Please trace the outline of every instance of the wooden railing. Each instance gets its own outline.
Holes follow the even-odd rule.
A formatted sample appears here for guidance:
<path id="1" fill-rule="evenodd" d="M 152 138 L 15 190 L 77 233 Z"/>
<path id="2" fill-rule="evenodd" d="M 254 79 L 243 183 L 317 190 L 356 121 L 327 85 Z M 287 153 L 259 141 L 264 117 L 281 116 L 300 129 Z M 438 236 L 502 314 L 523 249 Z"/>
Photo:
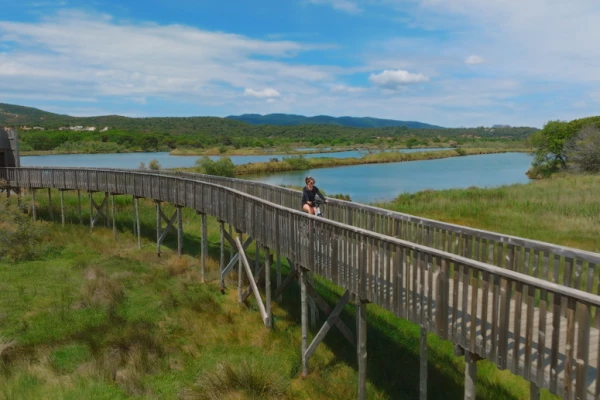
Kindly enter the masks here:
<path id="1" fill-rule="evenodd" d="M 567 267 L 575 270 L 575 282 L 570 286 L 580 287 L 584 278 L 583 263 L 592 271 L 600 255 L 570 251 L 564 254 L 557 252 L 539 257 L 540 251 L 550 253 L 555 247 L 527 247 L 528 251 L 516 253 L 517 246 L 538 246 L 537 242 L 495 240 L 504 236 L 474 230 L 450 231 L 449 224 L 436 225 L 430 220 L 412 221 L 409 216 L 338 201 L 328 212 L 329 219 L 315 217 L 288 206 L 290 192 L 253 183 L 245 184 L 232 179 L 226 187 L 222 178 L 194 179 L 130 171 L 48 168 L 0 168 L 0 179 L 5 179 L 11 187 L 46 188 L 97 191 L 148 198 L 191 208 L 223 220 L 303 267 L 364 299 L 386 308 L 397 316 L 414 322 L 470 352 L 566 398 L 598 398 L 600 392 L 598 362 L 600 348 L 598 331 L 592 322 L 600 306 L 600 296 L 547 280 L 550 266 L 555 268 L 551 278 L 556 277 L 560 262 L 555 256 L 565 256 Z M 481 254 L 507 261 L 503 268 L 476 260 Z M 540 271 L 531 261 L 542 259 L 542 279 L 522 273 Z M 528 253 L 532 256 L 526 269 L 517 259 Z M 433 244 L 427 246 L 407 240 L 416 232 L 417 241 Z M 294 192 L 294 203 L 299 205 L 298 194 Z M 366 225 L 384 233 L 361 228 Z M 581 254 L 590 258 L 580 262 Z M 498 252 L 484 251 L 491 247 Z"/>
<path id="2" fill-rule="evenodd" d="M 600 254 L 538 241 L 447 223 L 337 199 L 329 199 L 326 212 L 329 219 L 427 246 L 549 281 L 591 293 L 600 294 Z M 229 187 L 289 208 L 300 209 L 301 193 L 296 190 L 263 183 L 238 179 L 188 173 L 161 171 L 158 173 L 173 176 L 179 176 Z M 600 317 L 597 322 L 600 327 Z"/>

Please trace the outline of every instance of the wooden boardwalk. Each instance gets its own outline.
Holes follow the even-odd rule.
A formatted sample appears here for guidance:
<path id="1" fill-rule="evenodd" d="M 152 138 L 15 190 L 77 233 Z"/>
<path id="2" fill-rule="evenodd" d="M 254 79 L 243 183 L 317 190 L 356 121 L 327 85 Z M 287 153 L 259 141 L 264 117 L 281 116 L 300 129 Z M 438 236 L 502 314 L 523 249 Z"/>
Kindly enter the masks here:
<path id="1" fill-rule="evenodd" d="M 371 302 L 421 326 L 421 399 L 426 398 L 426 332 L 432 332 L 454 343 L 458 353 L 464 354 L 466 363 L 465 396 L 471 399 L 474 393 L 477 359 L 488 359 L 502 369 L 507 369 L 531 382 L 532 397 L 536 397 L 542 387 L 567 398 L 600 398 L 598 371 L 600 300 L 598 295 L 600 254 L 460 227 L 345 202 L 333 202 L 328 220 L 307 215 L 296 208 L 297 195 L 286 189 L 215 177 L 144 173 L 136 171 L 50 168 L 0 168 L 0 177 L 12 188 L 73 190 L 105 193 L 105 199 L 121 194 L 157 201 L 157 251 L 160 252 L 161 222 L 167 218 L 169 227 L 177 217 L 177 231 L 181 238 L 181 207 L 190 207 L 204 216 L 213 215 L 221 222 L 221 242 L 229 241 L 239 252 L 239 276 L 246 274 L 266 325 L 270 326 L 270 263 L 263 268 L 266 285 L 264 305 L 257 284 L 258 280 L 249 267 L 240 238 L 227 235 L 223 227 L 226 223 L 260 243 L 267 253 L 288 258 L 302 284 L 303 371 L 307 371 L 308 359 L 331 326 L 340 325 L 336 315 L 351 297 L 357 306 L 356 341 L 348 330 L 345 336 L 358 347 L 359 373 L 359 398 L 364 398 L 366 369 L 366 317 L 364 303 Z M 309 271 L 345 289 L 346 293 L 334 310 L 328 310 L 329 318 L 309 347 L 307 337 L 306 316 L 307 295 L 315 295 L 305 277 Z M 178 207 L 172 219 L 161 213 L 160 202 L 169 202 Z M 90 211 L 95 213 L 91 226 L 101 212 L 109 217 L 107 200 Z M 225 267 L 222 244 L 221 269 L 231 271 L 232 266 Z M 281 293 L 287 280 L 274 291 Z"/>

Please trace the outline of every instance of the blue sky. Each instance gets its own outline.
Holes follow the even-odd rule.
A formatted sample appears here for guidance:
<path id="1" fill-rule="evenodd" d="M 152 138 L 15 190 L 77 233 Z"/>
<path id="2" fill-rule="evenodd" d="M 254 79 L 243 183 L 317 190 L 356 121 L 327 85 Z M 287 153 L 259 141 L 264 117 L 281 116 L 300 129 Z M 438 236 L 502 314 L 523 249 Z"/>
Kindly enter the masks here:
<path id="1" fill-rule="evenodd" d="M 233 114 L 282 112 L 307 115 L 364 116 L 420 121 L 450 127 L 501 124 L 539 126 L 552 119 L 566 120 L 600 114 L 600 23 L 600 3 L 596 0 L 359 0 L 214 1 L 202 0 L 89 1 L 69 0 L 0 0 L 0 102 L 19 104 L 70 115 L 185 116 L 225 116 Z"/>

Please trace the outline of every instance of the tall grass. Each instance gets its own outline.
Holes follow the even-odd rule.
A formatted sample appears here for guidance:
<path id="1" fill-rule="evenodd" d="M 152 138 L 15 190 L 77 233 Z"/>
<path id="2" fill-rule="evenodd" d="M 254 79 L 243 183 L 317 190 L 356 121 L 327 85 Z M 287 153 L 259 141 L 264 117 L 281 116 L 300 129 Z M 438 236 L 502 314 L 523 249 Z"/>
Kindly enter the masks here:
<path id="1" fill-rule="evenodd" d="M 242 305 L 237 303 L 236 275 L 231 276 L 224 295 L 218 289 L 219 230 L 217 222 L 209 217 L 209 237 L 208 284 L 201 284 L 199 275 L 200 220 L 193 210 L 184 210 L 184 257 L 176 256 L 176 234 L 167 235 L 160 258 L 156 256 L 155 208 L 151 201 L 140 201 L 142 249 L 138 251 L 133 233 L 133 207 L 131 197 L 116 196 L 117 241 L 102 220 L 90 233 L 88 199 L 83 195 L 83 224 L 79 223 L 76 194 L 65 193 L 67 226 L 61 227 L 57 192 L 53 191 L 54 223 L 36 222 L 49 230 L 43 239 L 44 251 L 37 259 L 16 261 L 0 259 L 0 399 L 77 399 L 81 398 L 140 399 L 178 399 L 189 395 L 224 398 L 345 399 L 356 397 L 356 352 L 338 332 L 332 329 L 311 360 L 309 377 L 299 378 L 301 346 L 299 288 L 295 283 L 284 293 L 282 302 L 273 304 L 275 330 L 265 330 L 252 298 Z M 368 305 L 368 397 L 372 399 L 412 399 L 419 396 L 418 371 L 419 328 L 376 306 Z M 452 355 L 452 344 L 429 335 L 429 399 L 462 398 L 464 362 Z M 527 399 L 529 385 L 521 379 L 496 369 L 492 364 L 482 360 L 478 370 L 478 399 Z M 316 278 L 316 288 L 331 306 L 339 299 L 343 289 Z M 47 198 L 38 193 L 38 217 L 50 221 Z M 354 308 L 348 304 L 340 317 L 349 327 L 354 327 Z M 248 255 L 251 260 L 257 255 L 262 263 L 264 254 L 255 255 L 251 244 Z M 174 210 L 166 204 L 163 209 L 168 214 Z M 284 262 L 284 277 L 290 267 Z M 544 391 L 543 398 L 553 398 Z"/>
<path id="2" fill-rule="evenodd" d="M 519 184 L 490 189 L 477 188 L 430 191 L 400 195 L 394 201 L 377 206 L 401 212 L 457 224 L 573 247 L 600 253 L 600 175 L 557 175 L 552 178 L 536 181 L 526 184 Z"/>

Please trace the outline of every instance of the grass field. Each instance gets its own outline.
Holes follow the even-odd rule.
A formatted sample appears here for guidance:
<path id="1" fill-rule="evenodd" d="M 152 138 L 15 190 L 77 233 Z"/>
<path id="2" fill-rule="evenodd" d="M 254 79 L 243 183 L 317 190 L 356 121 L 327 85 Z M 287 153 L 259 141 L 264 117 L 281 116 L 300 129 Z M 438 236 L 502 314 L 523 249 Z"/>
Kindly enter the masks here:
<path id="1" fill-rule="evenodd" d="M 131 197 L 116 197 L 117 241 L 103 220 L 91 233 L 87 225 L 89 206 L 84 196 L 82 226 L 77 215 L 77 196 L 66 192 L 67 225 L 61 227 L 58 193 L 54 192 L 53 210 L 54 222 L 50 222 L 46 199 L 41 191 L 38 196 L 40 222 L 20 221 L 21 226 L 30 225 L 41 238 L 35 247 L 14 256 L 18 261 L 5 257 L 0 262 L 0 399 L 259 399 L 266 398 L 311 399 L 355 399 L 356 387 L 356 352 L 337 331 L 332 330 L 311 360 L 309 377 L 300 378 L 300 348 L 301 344 L 299 290 L 294 284 L 284 293 L 283 301 L 274 305 L 274 330 L 268 331 L 263 325 L 254 300 L 238 305 L 234 285 L 230 283 L 224 295 L 217 287 L 219 242 L 217 222 L 209 217 L 209 282 L 201 285 L 199 277 L 200 227 L 199 218 L 193 210 L 184 210 L 184 257 L 176 256 L 176 234 L 168 235 L 161 258 L 156 256 L 155 212 L 151 201 L 141 201 L 142 249 L 138 251 L 132 230 L 133 207 Z M 372 399 L 418 399 L 418 364 L 419 328 L 376 306 L 368 305 L 368 397 Z M 458 399 L 463 397 L 464 361 L 452 356 L 452 344 L 429 334 L 429 399 Z M 477 396 L 482 399 L 526 399 L 529 394 L 528 383 L 482 360 L 478 365 Z M 331 305 L 341 296 L 341 289 L 316 278 L 316 288 Z M 15 230 L 14 207 L 7 208 L 3 199 L 0 214 L 0 227 Z M 354 308 L 347 305 L 341 318 L 354 331 Z M 542 399 L 555 398 L 543 390 Z M 168 214 L 173 208 L 165 205 Z"/>
<path id="2" fill-rule="evenodd" d="M 393 202 L 376 205 L 382 207 L 401 212 L 443 221 L 577 248 L 600 253 L 600 175 L 557 175 L 549 179 L 539 180 L 526 184 L 513 185 L 490 189 L 477 188 L 435 191 L 427 191 L 399 196 Z"/>

